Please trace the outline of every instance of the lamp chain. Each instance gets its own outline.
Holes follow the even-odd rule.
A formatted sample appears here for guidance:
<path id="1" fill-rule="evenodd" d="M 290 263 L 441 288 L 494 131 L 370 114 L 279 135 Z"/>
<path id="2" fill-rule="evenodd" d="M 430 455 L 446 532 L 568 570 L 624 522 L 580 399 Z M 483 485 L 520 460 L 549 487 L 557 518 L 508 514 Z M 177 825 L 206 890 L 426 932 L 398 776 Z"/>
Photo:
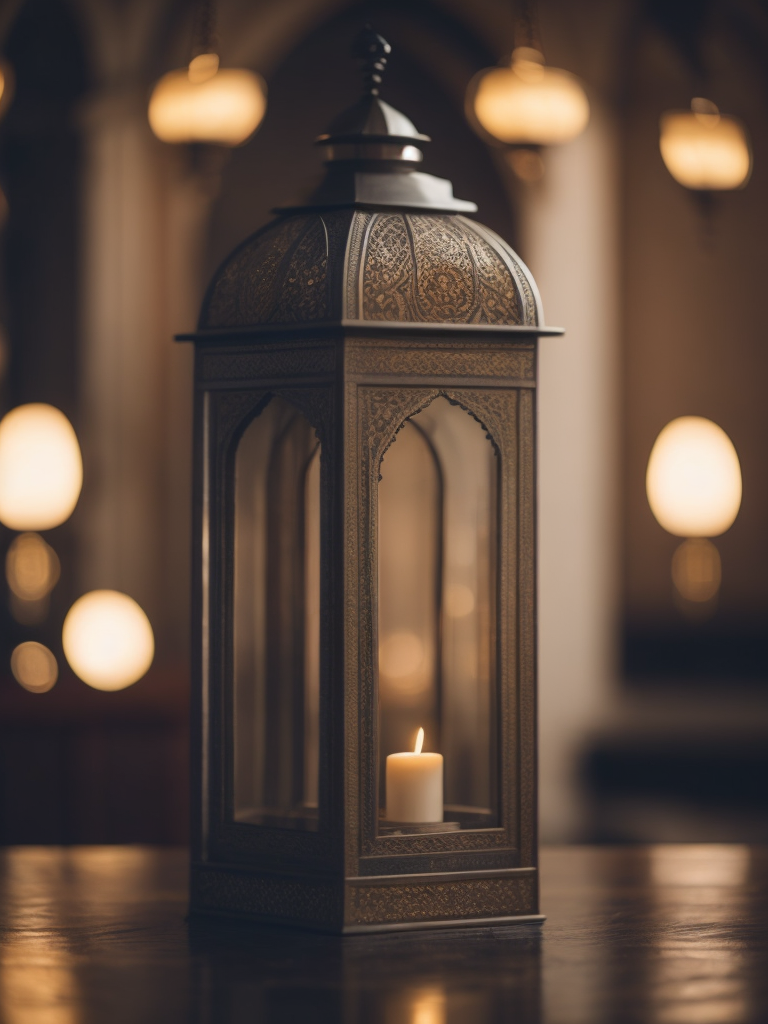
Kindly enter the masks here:
<path id="1" fill-rule="evenodd" d="M 514 24 L 514 33 L 513 44 L 514 48 L 522 46 L 541 50 L 538 27 L 537 5 L 536 0 L 513 0 Z"/>
<path id="2" fill-rule="evenodd" d="M 193 56 L 198 54 L 215 52 L 217 48 L 216 25 L 216 0 L 198 0 L 197 25 L 197 43 L 194 49 Z"/>

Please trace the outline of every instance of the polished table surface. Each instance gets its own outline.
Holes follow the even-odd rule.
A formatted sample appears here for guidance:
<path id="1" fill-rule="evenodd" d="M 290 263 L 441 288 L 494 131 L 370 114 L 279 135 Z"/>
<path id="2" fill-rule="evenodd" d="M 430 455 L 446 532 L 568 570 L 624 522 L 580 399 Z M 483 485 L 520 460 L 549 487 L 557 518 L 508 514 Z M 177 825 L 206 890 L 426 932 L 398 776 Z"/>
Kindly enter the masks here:
<path id="1" fill-rule="evenodd" d="M 532 925 L 340 938 L 186 918 L 186 851 L 140 847 L 11 848 L 1 853 L 0 1016 L 1 1024 L 176 1024 L 260 1024 L 337 1021 L 341 1024 L 516 1024 L 538 1020 L 560 1024 L 649 1021 L 658 1024 L 739 1024 L 768 1021 L 768 850 L 739 846 L 564 847 L 541 851 L 543 928 Z"/>

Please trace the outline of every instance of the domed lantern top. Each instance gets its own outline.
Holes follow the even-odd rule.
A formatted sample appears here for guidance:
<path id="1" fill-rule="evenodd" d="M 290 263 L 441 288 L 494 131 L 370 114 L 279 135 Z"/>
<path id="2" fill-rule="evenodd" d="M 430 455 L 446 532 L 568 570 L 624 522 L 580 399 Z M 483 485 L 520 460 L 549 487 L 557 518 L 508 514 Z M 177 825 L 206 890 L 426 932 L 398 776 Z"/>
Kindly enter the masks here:
<path id="1" fill-rule="evenodd" d="M 517 255 L 496 233 L 465 216 L 477 209 L 475 204 L 454 197 L 451 182 L 420 171 L 421 145 L 431 140 L 418 132 L 410 120 L 378 97 L 378 88 L 390 46 L 369 29 L 357 40 L 357 54 L 363 58 L 365 92 L 356 104 L 337 118 L 315 142 L 326 151 L 327 176 L 305 205 L 278 210 L 279 217 L 245 241 L 221 266 L 208 289 L 199 324 L 201 330 L 324 322 L 344 323 L 375 322 L 542 327 L 541 305 L 533 279 Z"/>
<path id="2" fill-rule="evenodd" d="M 348 933 L 406 928 L 537 921 L 535 714 L 535 438 L 536 338 L 559 330 L 543 327 L 540 300 L 528 271 L 504 240 L 467 217 L 475 205 L 455 198 L 450 183 L 419 170 L 424 135 L 377 95 L 389 45 L 370 29 L 356 42 L 366 78 L 364 96 L 317 140 L 327 153 L 326 179 L 305 205 L 278 211 L 277 219 L 234 251 L 213 278 L 195 335 L 195 459 L 193 517 L 195 827 L 192 858 L 191 910 Z"/>

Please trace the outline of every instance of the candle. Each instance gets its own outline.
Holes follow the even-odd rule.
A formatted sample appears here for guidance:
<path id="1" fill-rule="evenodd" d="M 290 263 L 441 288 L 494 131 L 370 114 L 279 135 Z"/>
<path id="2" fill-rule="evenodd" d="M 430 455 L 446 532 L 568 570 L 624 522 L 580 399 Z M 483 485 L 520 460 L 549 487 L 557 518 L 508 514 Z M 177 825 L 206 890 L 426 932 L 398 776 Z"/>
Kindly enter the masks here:
<path id="1" fill-rule="evenodd" d="M 391 821 L 428 823 L 443 821 L 443 756 L 434 752 L 422 753 L 424 730 L 420 727 L 413 752 L 401 752 L 388 755 L 386 762 L 386 819 Z"/>

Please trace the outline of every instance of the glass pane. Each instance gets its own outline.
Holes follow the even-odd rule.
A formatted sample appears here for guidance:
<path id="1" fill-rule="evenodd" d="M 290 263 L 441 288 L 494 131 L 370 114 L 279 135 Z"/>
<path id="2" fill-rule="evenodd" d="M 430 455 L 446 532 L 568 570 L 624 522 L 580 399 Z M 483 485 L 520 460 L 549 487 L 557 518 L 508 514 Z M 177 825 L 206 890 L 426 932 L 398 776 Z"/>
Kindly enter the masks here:
<path id="1" fill-rule="evenodd" d="M 414 821 L 408 832 L 430 823 L 430 828 L 489 827 L 497 823 L 497 748 L 495 728 L 496 562 L 498 455 L 480 424 L 462 409 L 441 398 L 407 422 L 382 460 L 379 494 L 378 598 L 380 803 L 383 829 L 390 829 L 389 821 Z M 435 793 L 421 801 L 413 795 L 435 786 L 437 774 L 443 779 L 443 807 L 437 807 Z M 443 755 L 429 764 L 422 755 L 410 757 L 420 728 L 424 729 L 423 751 Z M 388 762 L 390 754 L 403 755 Z"/>
<path id="2" fill-rule="evenodd" d="M 280 827 L 317 828 L 319 736 L 320 488 L 320 445 L 309 422 L 284 400 L 275 397 L 245 431 L 237 448 L 235 469 L 234 620 L 234 807 L 236 820 Z"/>

